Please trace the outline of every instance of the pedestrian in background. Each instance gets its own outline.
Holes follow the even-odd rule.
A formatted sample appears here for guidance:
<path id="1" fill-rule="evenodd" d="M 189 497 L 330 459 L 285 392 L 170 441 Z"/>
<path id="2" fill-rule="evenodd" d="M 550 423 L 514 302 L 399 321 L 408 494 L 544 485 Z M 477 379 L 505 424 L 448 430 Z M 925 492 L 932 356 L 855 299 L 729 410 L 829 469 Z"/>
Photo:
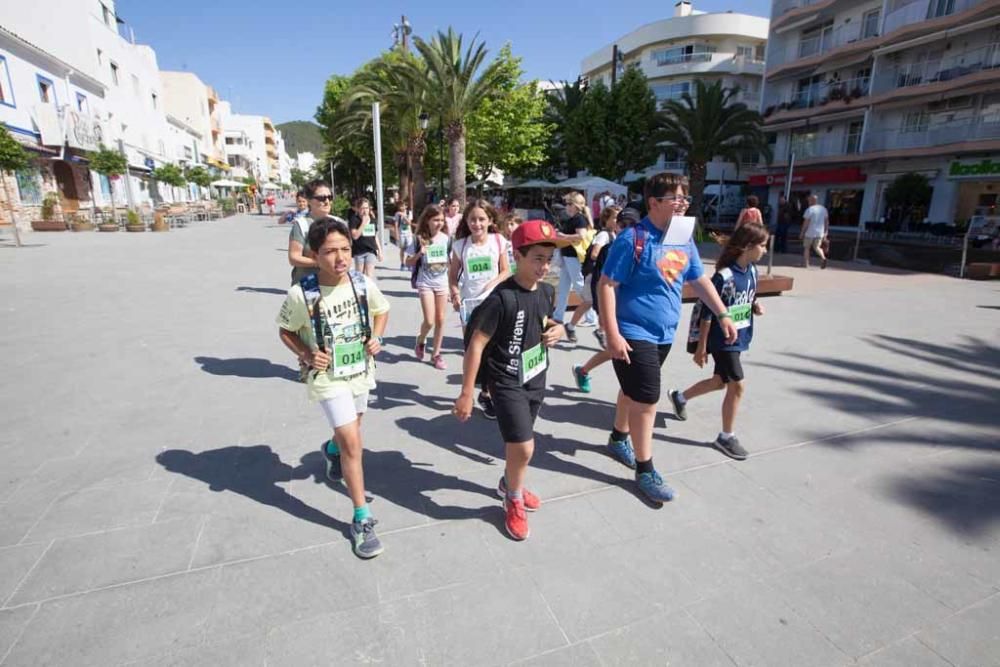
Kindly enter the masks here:
<path id="1" fill-rule="evenodd" d="M 827 209 L 818 203 L 817 195 L 810 195 L 808 200 L 810 205 L 804 213 L 802 227 L 799 240 L 803 240 L 803 262 L 804 268 L 811 268 L 809 263 L 811 251 L 815 252 L 821 259 L 821 269 L 826 269 L 828 259 L 823 247 L 828 236 L 829 224 L 829 215 Z"/>
<path id="2" fill-rule="evenodd" d="M 734 230 L 734 232 L 740 228 L 744 224 L 748 223 L 763 224 L 763 220 L 761 212 L 759 208 L 759 199 L 756 195 L 751 195 L 746 198 L 746 205 L 741 211 L 738 217 Z"/>

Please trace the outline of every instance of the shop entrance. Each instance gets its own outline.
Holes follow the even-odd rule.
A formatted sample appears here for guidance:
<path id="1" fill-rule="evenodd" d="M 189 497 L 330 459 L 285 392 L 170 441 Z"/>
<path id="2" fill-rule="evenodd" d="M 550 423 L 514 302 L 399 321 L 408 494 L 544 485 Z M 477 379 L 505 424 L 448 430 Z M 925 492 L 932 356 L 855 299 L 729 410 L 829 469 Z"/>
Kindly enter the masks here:
<path id="1" fill-rule="evenodd" d="M 58 160 L 53 163 L 53 171 L 57 184 L 61 199 L 61 207 L 64 214 L 70 214 L 78 212 L 80 208 L 80 198 L 74 172 L 71 166 L 66 161 Z"/>

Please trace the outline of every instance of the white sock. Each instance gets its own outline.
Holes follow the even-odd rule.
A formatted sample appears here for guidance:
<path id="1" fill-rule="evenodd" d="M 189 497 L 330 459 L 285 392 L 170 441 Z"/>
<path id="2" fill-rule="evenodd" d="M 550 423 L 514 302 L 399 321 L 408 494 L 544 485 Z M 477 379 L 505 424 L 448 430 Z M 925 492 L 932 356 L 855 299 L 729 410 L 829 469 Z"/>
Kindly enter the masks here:
<path id="1" fill-rule="evenodd" d="M 733 432 L 720 432 L 719 437 L 725 440 L 727 440 L 731 439 L 735 437 L 735 433 Z"/>

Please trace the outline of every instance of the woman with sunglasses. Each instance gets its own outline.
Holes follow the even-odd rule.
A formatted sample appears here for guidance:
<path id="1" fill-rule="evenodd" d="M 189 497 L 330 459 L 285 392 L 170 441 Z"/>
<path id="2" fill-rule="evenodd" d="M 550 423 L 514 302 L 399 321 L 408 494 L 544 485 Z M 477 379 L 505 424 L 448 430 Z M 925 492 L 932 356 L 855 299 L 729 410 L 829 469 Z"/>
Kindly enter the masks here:
<path id="1" fill-rule="evenodd" d="M 292 266 L 291 281 L 294 286 L 303 276 L 318 272 L 318 265 L 307 245 L 306 240 L 309 228 L 314 220 L 324 219 L 330 215 L 331 202 L 333 198 L 330 187 L 326 182 L 317 179 L 306 184 L 302 190 L 308 203 L 308 208 L 305 212 L 296 214 L 290 231 L 288 243 L 288 262 Z"/>

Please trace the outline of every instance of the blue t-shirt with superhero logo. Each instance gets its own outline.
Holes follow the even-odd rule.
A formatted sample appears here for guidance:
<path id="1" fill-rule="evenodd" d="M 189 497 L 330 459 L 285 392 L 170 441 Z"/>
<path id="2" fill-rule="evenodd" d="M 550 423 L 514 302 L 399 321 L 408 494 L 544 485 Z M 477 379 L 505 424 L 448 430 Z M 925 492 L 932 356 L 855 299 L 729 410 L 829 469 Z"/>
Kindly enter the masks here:
<path id="1" fill-rule="evenodd" d="M 627 339 L 644 341 L 656 344 L 669 344 L 673 342 L 681 312 L 683 283 L 701 278 L 704 271 L 698 250 L 692 239 L 681 245 L 662 245 L 664 233 L 645 218 L 637 225 L 644 230 L 645 242 L 638 263 L 634 255 L 636 244 L 636 227 L 631 227 L 619 234 L 609 251 L 601 273 L 617 283 L 616 300 L 617 323 L 622 336 Z"/>
<path id="2" fill-rule="evenodd" d="M 756 268 L 752 264 L 744 269 L 735 263 L 730 266 L 715 273 L 712 279 L 712 283 L 729 312 L 733 324 L 737 330 L 737 339 L 731 344 L 726 344 L 718 320 L 706 306 L 702 308 L 702 320 L 711 320 L 708 343 L 708 351 L 742 352 L 748 350 L 753 334 L 753 304 L 756 296 L 757 282 Z"/>

